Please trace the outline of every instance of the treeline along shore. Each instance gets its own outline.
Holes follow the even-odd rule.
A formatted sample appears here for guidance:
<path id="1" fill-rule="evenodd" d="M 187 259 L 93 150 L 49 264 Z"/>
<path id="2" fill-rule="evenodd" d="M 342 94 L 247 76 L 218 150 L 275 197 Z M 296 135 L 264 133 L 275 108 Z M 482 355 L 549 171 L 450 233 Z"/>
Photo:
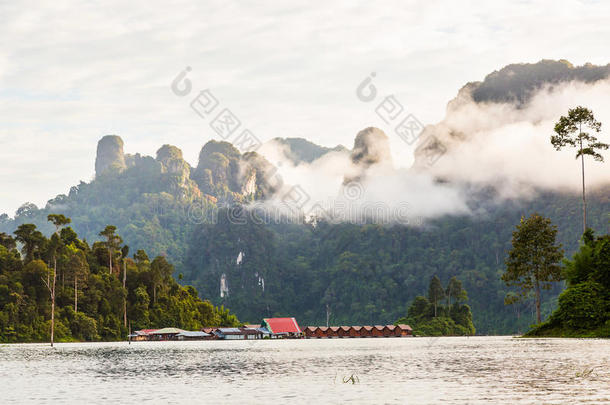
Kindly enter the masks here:
<path id="1" fill-rule="evenodd" d="M 71 220 L 61 215 L 49 214 L 48 219 L 55 227 L 55 232 L 49 237 L 44 236 L 33 224 L 21 224 L 14 233 L 15 237 L 0 232 L 0 342 L 113 341 L 126 339 L 130 328 L 134 330 L 172 325 L 187 330 L 199 330 L 205 326 L 239 327 L 239 320 L 226 309 L 212 305 L 209 301 L 200 298 L 194 287 L 181 285 L 173 278 L 174 266 L 161 256 L 150 259 L 144 250 L 138 250 L 130 256 L 128 246 L 124 245 L 114 226 L 108 226 L 98 234 L 104 239 L 90 245 L 86 240 L 81 240 L 70 226 Z"/>

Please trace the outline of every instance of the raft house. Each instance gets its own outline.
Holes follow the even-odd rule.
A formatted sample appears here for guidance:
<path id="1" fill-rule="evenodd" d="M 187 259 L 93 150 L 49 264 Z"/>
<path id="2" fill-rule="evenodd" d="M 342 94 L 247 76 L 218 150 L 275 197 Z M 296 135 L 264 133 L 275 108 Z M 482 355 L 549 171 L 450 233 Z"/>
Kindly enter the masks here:
<path id="1" fill-rule="evenodd" d="M 413 330 L 409 325 L 403 324 L 397 325 L 386 325 L 364 326 L 333 326 L 329 327 L 321 326 L 308 326 L 304 332 L 306 338 L 360 338 L 383 337 L 406 337 L 413 336 Z"/>
<path id="2" fill-rule="evenodd" d="M 171 327 L 159 329 L 144 329 L 136 331 L 128 336 L 130 341 L 164 341 L 213 340 L 247 340 L 266 339 L 333 338 L 357 338 L 380 337 L 404 337 L 413 336 L 412 328 L 406 324 L 392 325 L 358 326 L 309 326 L 302 330 L 293 316 L 285 318 L 264 318 L 260 324 L 250 324 L 239 327 L 205 327 L 198 331 L 188 331 Z"/>

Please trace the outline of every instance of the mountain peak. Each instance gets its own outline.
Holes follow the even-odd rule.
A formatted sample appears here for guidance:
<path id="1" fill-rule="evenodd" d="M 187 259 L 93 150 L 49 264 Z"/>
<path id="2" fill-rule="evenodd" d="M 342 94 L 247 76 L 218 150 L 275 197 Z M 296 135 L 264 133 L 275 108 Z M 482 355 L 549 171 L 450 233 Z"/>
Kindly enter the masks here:
<path id="1" fill-rule="evenodd" d="M 125 159 L 123 149 L 123 140 L 118 135 L 106 135 L 98 141 L 95 165 L 96 176 L 99 176 L 106 171 L 119 172 L 125 169 L 126 167 Z"/>
<path id="2" fill-rule="evenodd" d="M 352 161 L 356 164 L 364 165 L 366 167 L 376 164 L 391 164 L 392 160 L 389 143 L 389 138 L 381 129 L 374 127 L 369 127 L 360 131 L 356 136 L 351 156 Z"/>
<path id="3" fill-rule="evenodd" d="M 475 83 L 472 93 L 472 97 L 475 102 L 510 102 L 520 104 L 524 104 L 528 102 L 533 94 L 545 85 L 573 81 L 579 81 L 589 83 L 608 78 L 610 74 L 610 64 L 603 66 L 599 66 L 588 63 L 581 66 L 575 66 L 568 61 L 563 60 L 542 60 L 536 63 L 521 63 L 508 65 L 487 75 L 483 81 Z"/>
<path id="4" fill-rule="evenodd" d="M 182 160 L 183 156 L 181 149 L 175 146 L 167 144 L 164 144 L 157 152 L 156 156 L 156 160 L 161 162 L 165 162 L 171 159 L 175 159 Z"/>
<path id="5" fill-rule="evenodd" d="M 332 148 L 321 146 L 304 138 L 296 137 L 285 138 L 277 137 L 270 140 L 286 148 L 287 157 L 295 164 L 299 164 L 304 162 L 311 163 L 329 152 L 342 151 L 348 151 L 348 149 L 342 145 L 338 145 Z"/>

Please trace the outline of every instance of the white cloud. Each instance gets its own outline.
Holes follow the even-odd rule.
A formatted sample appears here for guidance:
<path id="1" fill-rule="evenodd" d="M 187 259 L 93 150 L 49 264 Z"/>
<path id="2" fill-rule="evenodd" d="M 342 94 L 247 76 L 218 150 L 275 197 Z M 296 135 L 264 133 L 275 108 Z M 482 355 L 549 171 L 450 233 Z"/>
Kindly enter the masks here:
<path id="1" fill-rule="evenodd" d="M 546 189 L 560 189 L 578 192 L 582 186 L 581 181 L 580 160 L 575 160 L 576 150 L 567 148 L 557 152 L 549 141 L 559 116 L 566 115 L 568 109 L 582 104 L 593 110 L 597 120 L 610 124 L 610 111 L 608 107 L 608 95 L 610 91 L 610 79 L 592 84 L 572 82 L 539 91 L 526 106 L 519 108 L 509 104 L 487 104 L 468 102 L 448 112 L 446 119 L 433 130 L 436 137 L 448 147 L 448 151 L 430 170 L 432 174 L 455 181 L 476 182 L 495 185 L 506 196 L 524 195 L 528 189 L 525 185 Z M 608 184 L 610 177 L 608 163 L 599 163 L 590 158 L 585 158 L 587 185 L 593 188 Z M 595 134 L 601 142 L 610 143 L 610 132 L 606 130 Z M 462 134 L 466 139 L 459 139 L 449 134 Z M 608 153 L 604 153 L 609 160 Z"/>

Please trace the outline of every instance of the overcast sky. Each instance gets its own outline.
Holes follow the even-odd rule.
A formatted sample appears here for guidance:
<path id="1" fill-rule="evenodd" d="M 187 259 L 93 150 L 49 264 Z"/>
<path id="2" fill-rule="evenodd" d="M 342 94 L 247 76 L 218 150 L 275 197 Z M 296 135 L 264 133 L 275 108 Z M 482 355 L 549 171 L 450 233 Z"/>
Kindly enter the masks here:
<path id="1" fill-rule="evenodd" d="M 163 143 L 178 145 L 193 166 L 201 146 L 215 135 L 207 123 L 188 107 L 195 91 L 209 88 L 223 106 L 233 111 L 247 128 L 264 140 L 279 137 L 304 137 L 323 145 L 343 144 L 351 148 L 355 134 L 362 128 L 373 125 L 390 132 L 375 114 L 373 105 L 361 101 L 354 95 L 357 85 L 372 72 L 376 73 L 375 84 L 381 94 L 392 94 L 424 123 L 434 123 L 443 117 L 446 104 L 467 81 L 482 80 L 485 75 L 510 63 L 535 62 L 541 59 L 567 59 L 574 63 L 608 64 L 610 3 L 601 1 L 514 1 L 508 2 L 372 1 L 318 2 L 268 2 L 194 1 L 181 4 L 149 1 L 135 2 L 82 2 L 58 1 L 39 3 L 0 1 L 0 211 L 11 215 L 26 200 L 43 207 L 48 199 L 93 176 L 96 142 L 105 134 L 121 135 L 127 152 L 153 155 Z M 194 92 L 186 98 L 172 94 L 169 83 L 187 66 L 193 67 L 189 75 Z M 398 139 L 392 139 L 396 161 L 409 166 L 412 152 Z"/>

